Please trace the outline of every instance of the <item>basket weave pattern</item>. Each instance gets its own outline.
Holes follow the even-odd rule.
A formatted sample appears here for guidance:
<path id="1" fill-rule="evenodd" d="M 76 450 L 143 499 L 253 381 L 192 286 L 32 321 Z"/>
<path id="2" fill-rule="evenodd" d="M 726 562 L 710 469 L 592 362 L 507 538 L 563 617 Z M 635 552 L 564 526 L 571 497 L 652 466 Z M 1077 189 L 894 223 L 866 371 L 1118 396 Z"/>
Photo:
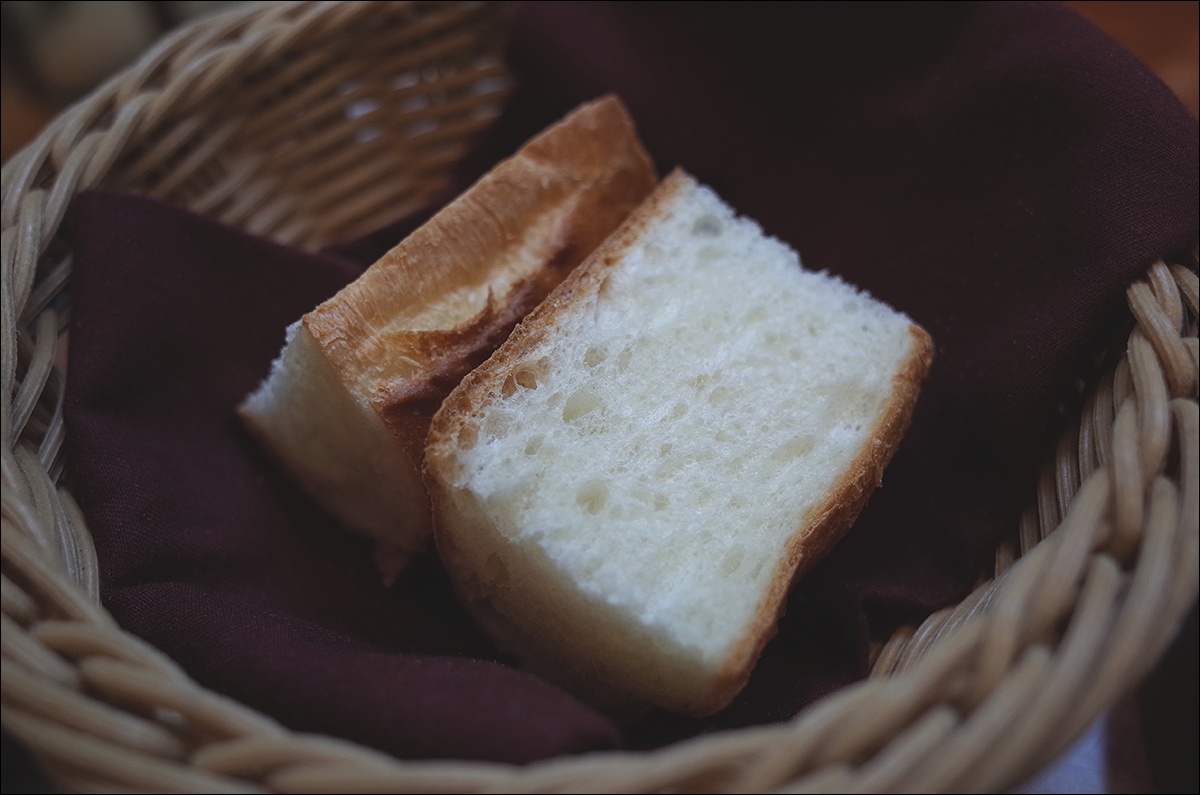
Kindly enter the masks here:
<path id="1" fill-rule="evenodd" d="M 509 84 L 501 62 L 503 9 L 486 3 L 271 3 L 205 21 L 181 31 L 61 117 L 3 171 L 2 435 L 3 493 L 3 725 L 29 748 L 58 786 L 80 791 L 767 791 L 987 791 L 1009 787 L 1053 759 L 1157 661 L 1197 594 L 1200 510 L 1196 251 L 1191 266 L 1157 263 L 1127 293 L 1136 324 L 1127 349 L 1091 394 L 1042 473 L 1035 503 L 996 554 L 996 576 L 961 603 L 896 636 L 880 651 L 871 678 L 822 701 L 787 723 L 706 736 L 653 753 L 604 753 L 517 767 L 489 763 L 405 762 L 340 740 L 293 733 L 267 717 L 198 686 L 170 659 L 121 630 L 99 604 L 95 552 L 63 475 L 61 406 L 65 366 L 55 360 L 66 324 L 72 250 L 59 227 L 73 195 L 95 186 L 156 196 L 277 241 L 310 249 L 371 230 L 417 206 L 437 190 L 473 135 L 498 113 Z"/>

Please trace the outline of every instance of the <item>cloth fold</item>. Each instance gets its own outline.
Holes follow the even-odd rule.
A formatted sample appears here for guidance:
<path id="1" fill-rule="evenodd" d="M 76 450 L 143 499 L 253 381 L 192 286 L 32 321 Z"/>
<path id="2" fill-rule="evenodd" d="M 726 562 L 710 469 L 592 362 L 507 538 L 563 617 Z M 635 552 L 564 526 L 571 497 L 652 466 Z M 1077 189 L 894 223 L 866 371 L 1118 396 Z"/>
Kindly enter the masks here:
<path id="1" fill-rule="evenodd" d="M 1033 491 L 1034 474 L 1101 341 L 1118 322 L 1125 287 L 1156 259 L 1195 242 L 1198 212 L 1196 123 L 1162 84 L 1126 52 L 1064 7 L 1040 3 L 739 3 L 530 3 L 516 10 L 509 58 L 521 85 L 506 112 L 459 169 L 459 188 L 579 103 L 611 90 L 623 96 L 661 173 L 679 164 L 798 251 L 807 268 L 830 270 L 907 313 L 931 332 L 939 351 L 909 434 L 860 520 L 829 557 L 794 588 L 781 626 L 746 689 L 729 709 L 703 722 L 656 715 L 622 729 L 571 697 L 506 664 L 457 607 L 435 557 L 420 561 L 390 593 L 376 583 L 366 544 L 342 534 L 260 454 L 238 425 L 232 410 L 266 373 L 289 324 L 334 292 L 421 219 L 411 219 L 367 240 L 313 255 L 279 246 L 149 199 L 105 193 L 81 193 L 70 211 L 75 259 L 66 412 L 71 474 L 101 558 L 103 599 L 122 625 L 168 652 L 202 683 L 273 715 L 292 728 L 336 734 L 405 757 L 479 758 L 519 762 L 621 744 L 644 748 L 703 731 L 786 718 L 816 698 L 866 674 L 870 634 L 891 622 L 941 607 L 963 597 Z"/>

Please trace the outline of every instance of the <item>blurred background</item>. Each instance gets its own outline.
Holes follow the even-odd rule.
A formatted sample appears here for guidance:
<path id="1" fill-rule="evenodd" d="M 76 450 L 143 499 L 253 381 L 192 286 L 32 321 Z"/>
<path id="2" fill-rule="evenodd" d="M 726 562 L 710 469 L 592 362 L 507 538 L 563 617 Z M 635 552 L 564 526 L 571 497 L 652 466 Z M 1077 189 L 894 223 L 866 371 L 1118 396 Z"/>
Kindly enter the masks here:
<path id="1" fill-rule="evenodd" d="M 169 29 L 202 16 L 246 3 L 215 0 L 181 0 L 150 2 L 118 0 L 108 2 L 12 0 L 0 3 L 2 46 L 2 142 L 0 156 L 5 161 L 34 137 L 62 108 L 89 92 L 111 74 L 135 59 Z M 1200 114 L 1200 2 L 1142 2 L 1067 2 L 1137 55 L 1175 92 L 1194 115 Z"/>
<path id="2" fill-rule="evenodd" d="M 2 65 L 2 157 L 5 161 L 34 137 L 63 108 L 88 93 L 110 75 L 133 61 L 168 30 L 202 16 L 246 3 L 205 0 L 180 0 L 156 2 L 114 1 L 63 1 L 8 0 L 0 3 L 0 61 Z"/>
<path id="3" fill-rule="evenodd" d="M 49 120 L 137 57 L 171 28 L 246 2 L 195 1 L 153 2 L 112 1 L 13 2 L 0 2 L 2 85 L 0 111 L 0 156 L 4 161 L 34 138 Z M 1103 718 L 1061 762 L 1021 788 L 1017 792 L 1200 792 L 1197 782 L 1197 612 L 1193 610 L 1181 638 L 1148 682 Z M 1066 3 L 1138 56 L 1176 94 L 1193 115 L 1200 115 L 1200 2 L 1075 2 Z M 4 734 L 4 791 L 49 791 L 20 751 Z"/>

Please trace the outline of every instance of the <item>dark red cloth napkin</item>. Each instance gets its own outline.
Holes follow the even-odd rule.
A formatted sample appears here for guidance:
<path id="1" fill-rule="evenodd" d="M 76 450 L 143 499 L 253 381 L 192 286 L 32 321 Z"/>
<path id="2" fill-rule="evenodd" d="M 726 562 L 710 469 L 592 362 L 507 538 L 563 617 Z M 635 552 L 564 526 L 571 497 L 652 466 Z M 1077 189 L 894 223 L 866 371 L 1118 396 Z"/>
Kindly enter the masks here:
<path id="1" fill-rule="evenodd" d="M 864 675 L 871 629 L 961 599 L 1030 494 L 1034 474 L 1098 342 L 1116 326 L 1125 286 L 1155 259 L 1195 241 L 1197 226 L 1197 125 L 1172 94 L 1134 58 L 1062 6 L 1036 3 L 739 3 L 532 3 L 517 9 L 510 58 L 522 85 L 509 109 L 461 170 L 461 186 L 577 104 L 611 90 L 624 97 L 662 174 L 679 164 L 799 251 L 807 267 L 835 272 L 909 314 L 932 333 L 939 353 L 909 434 L 862 518 L 828 559 L 793 590 L 786 617 L 743 694 L 724 712 L 704 722 L 655 715 L 623 731 L 626 745 L 649 745 L 700 731 L 784 718 L 821 695 Z M 456 607 L 435 559 L 423 560 L 389 593 L 376 584 L 365 544 L 343 536 L 259 454 L 238 426 L 232 410 L 265 374 L 289 324 L 333 292 L 403 233 L 403 225 L 352 246 L 314 256 L 271 244 L 148 199 L 93 193 L 79 196 L 71 212 L 75 267 L 66 412 L 73 479 L 100 553 L 104 602 L 124 626 L 166 650 L 201 682 L 261 709 L 294 728 L 336 734 L 407 757 L 466 757 L 521 761 L 620 743 L 615 726 L 566 695 L 503 664 Z"/>
<path id="2" fill-rule="evenodd" d="M 343 534 L 257 450 L 232 414 L 236 405 L 260 382 L 284 341 L 284 329 L 359 273 L 362 267 L 334 254 L 312 255 L 270 243 L 147 198 L 87 192 L 73 202 L 71 222 L 76 245 L 67 406 L 73 472 L 100 557 L 104 603 L 122 625 L 165 650 L 202 683 L 271 714 L 293 728 L 338 735 L 409 757 L 465 757 L 521 762 L 561 753 L 613 746 L 619 739 L 613 726 L 577 701 L 525 673 L 486 659 L 493 652 L 461 614 L 434 559 L 420 561 L 393 594 L 384 591 L 364 543 Z"/>

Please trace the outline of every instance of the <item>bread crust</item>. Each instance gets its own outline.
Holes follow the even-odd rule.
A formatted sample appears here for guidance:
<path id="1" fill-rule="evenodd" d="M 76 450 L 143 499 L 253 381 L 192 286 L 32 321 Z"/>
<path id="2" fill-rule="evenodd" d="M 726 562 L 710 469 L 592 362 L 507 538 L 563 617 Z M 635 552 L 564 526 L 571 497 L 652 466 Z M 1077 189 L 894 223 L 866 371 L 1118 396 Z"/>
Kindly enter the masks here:
<path id="1" fill-rule="evenodd" d="M 627 712 L 631 696 L 683 714 L 702 718 L 726 706 L 745 684 L 764 646 L 773 636 L 790 586 L 838 541 L 861 512 L 910 423 L 919 388 L 931 365 L 934 347 L 928 334 L 917 325 L 909 325 L 910 344 L 902 365 L 893 376 L 890 391 L 863 448 L 819 504 L 809 509 L 793 531 L 755 614 L 715 674 L 680 669 L 654 693 L 634 682 L 612 682 L 613 674 L 564 629 L 570 620 L 549 613 L 572 613 L 595 634 L 611 631 L 584 598 L 556 592 L 557 604 L 537 604 L 537 598 L 525 596 L 520 581 L 499 591 L 487 581 L 483 570 L 501 560 L 509 579 L 526 578 L 550 582 L 556 575 L 536 560 L 520 560 L 522 553 L 510 554 L 469 491 L 446 486 L 455 482 L 460 429 L 481 421 L 489 405 L 502 398 L 504 380 L 516 366 L 530 359 L 552 335 L 560 317 L 576 305 L 603 296 L 607 274 L 691 180 L 679 169 L 669 175 L 635 213 L 518 325 L 507 341 L 491 358 L 465 377 L 434 416 L 427 444 L 425 481 L 434 503 L 435 543 L 466 607 L 500 644 L 535 670 L 605 709 Z"/>
<path id="2" fill-rule="evenodd" d="M 654 189 L 656 172 L 620 99 L 610 95 L 584 105 L 527 143 L 519 152 L 496 167 L 344 289 L 302 318 L 303 333 L 313 341 L 297 368 L 314 372 L 330 370 L 357 404 L 380 421 L 356 420 L 362 436 L 388 436 L 394 453 L 378 452 L 375 482 L 349 486 L 355 493 L 344 493 L 351 478 L 317 477 L 311 474 L 313 445 L 302 445 L 287 436 L 340 433 L 345 429 L 306 427 L 302 421 L 269 416 L 283 409 L 270 400 L 252 397 L 239 411 L 249 427 L 320 503 L 352 530 L 377 539 L 386 577 L 393 578 L 409 554 L 426 544 L 431 527 L 430 510 L 419 473 L 432 414 L 461 378 L 486 359 L 514 327 Z M 360 466 L 351 460 L 354 450 L 336 451 L 333 440 L 322 453 L 348 472 Z M 407 494 L 401 507 L 378 495 L 398 488 Z M 348 521 L 346 504 L 365 515 L 378 502 L 373 514 Z"/>
<path id="3" fill-rule="evenodd" d="M 610 95 L 584 105 L 528 143 L 375 263 L 364 275 L 303 318 L 304 325 L 345 383 L 359 383 L 372 405 L 415 460 L 421 460 L 429 423 L 444 397 L 507 338 L 512 328 L 601 243 L 655 187 L 653 164 L 638 140 L 630 116 L 617 96 Z M 538 256 L 539 266 L 502 296 L 489 295 L 486 305 L 475 315 L 445 329 L 394 329 L 396 315 L 427 305 L 460 288 L 484 282 L 504 252 L 520 242 L 533 221 L 559 211 L 562 217 Z M 397 360 L 416 364 L 415 372 L 395 373 Z"/>
<path id="4" fill-rule="evenodd" d="M 687 183 L 687 175 L 680 169 L 674 169 L 632 214 L 600 245 L 592 253 L 585 264 L 575 269 L 531 312 L 514 328 L 503 345 L 493 355 L 467 375 L 443 402 L 438 414 L 444 415 L 443 427 L 455 418 L 478 414 L 495 400 L 496 392 L 486 390 L 486 384 L 490 383 L 498 388 L 513 366 L 521 362 L 552 333 L 555 320 L 578 300 L 601 291 L 607 270 L 619 262 L 623 252 L 635 242 L 661 211 Z M 427 450 L 445 442 L 440 429 L 437 438 L 431 433 L 428 437 Z"/>

